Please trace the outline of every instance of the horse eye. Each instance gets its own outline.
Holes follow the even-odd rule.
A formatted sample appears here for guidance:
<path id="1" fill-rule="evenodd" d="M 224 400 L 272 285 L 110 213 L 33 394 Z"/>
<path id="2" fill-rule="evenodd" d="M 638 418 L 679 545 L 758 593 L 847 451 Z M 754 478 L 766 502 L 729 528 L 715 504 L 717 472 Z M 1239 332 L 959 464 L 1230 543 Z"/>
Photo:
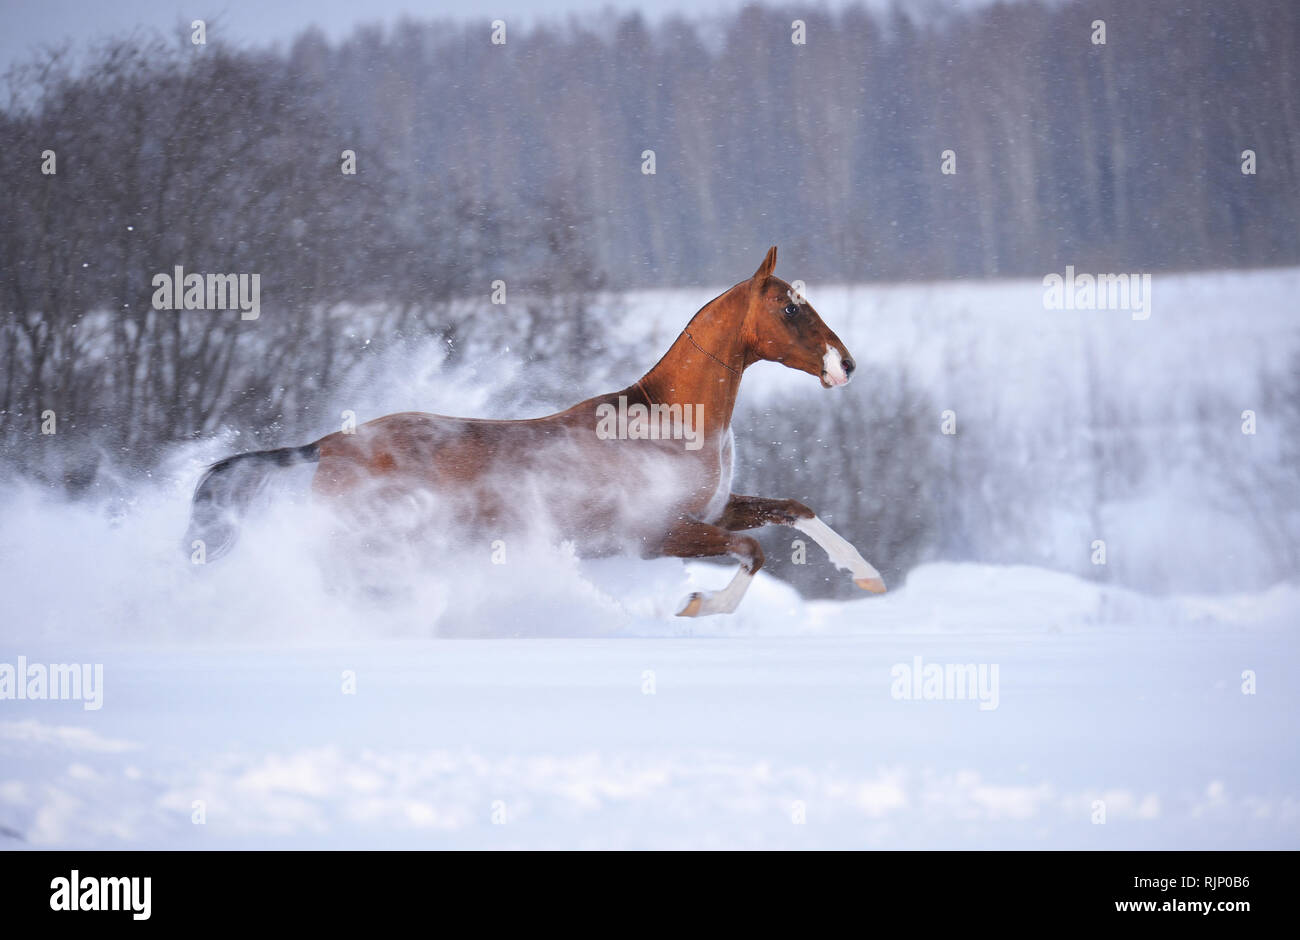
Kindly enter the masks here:
<path id="1" fill-rule="evenodd" d="M 784 312 L 787 317 L 792 318 L 797 315 L 799 310 L 798 305 L 791 303 L 784 308 Z"/>

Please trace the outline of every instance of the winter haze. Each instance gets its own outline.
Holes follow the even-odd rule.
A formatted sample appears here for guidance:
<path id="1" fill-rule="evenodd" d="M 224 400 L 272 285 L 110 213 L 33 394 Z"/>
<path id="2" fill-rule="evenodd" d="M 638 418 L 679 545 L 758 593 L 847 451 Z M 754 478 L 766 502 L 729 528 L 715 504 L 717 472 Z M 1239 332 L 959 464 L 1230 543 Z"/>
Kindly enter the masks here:
<path id="1" fill-rule="evenodd" d="M 286 6 L 232 2 L 213 10 L 196 44 L 188 4 L 3 3 L 0 174 L 0 848 L 1290 848 L 1300 846 L 1295 669 L 1300 666 L 1300 204 L 1300 9 L 1290 1 L 749 5 L 509 3 L 474 18 L 455 5 L 321 3 L 305 21 Z M 492 532 L 414 542 L 444 511 L 436 493 L 387 506 L 381 543 L 365 560 L 329 551 L 331 519 L 311 497 L 309 466 L 275 476 L 229 557 L 196 567 L 183 540 L 192 492 L 205 467 L 236 452 L 304 445 L 355 421 L 407 410 L 501 419 L 537 417 L 632 383 L 656 362 L 699 308 L 753 271 L 769 245 L 858 363 L 846 389 L 767 362 L 747 370 L 732 425 L 738 454 L 733 491 L 806 502 L 881 571 L 890 592 L 867 596 L 798 530 L 771 526 L 758 534 L 768 560 L 736 614 L 691 620 L 674 616 L 684 595 L 727 584 L 734 562 L 583 556 L 543 526 L 496 550 Z M 174 271 L 258 273 L 259 312 L 159 309 L 153 277 Z M 102 682 L 71 697 L 18 696 L 18 663 L 101 666 Z"/>

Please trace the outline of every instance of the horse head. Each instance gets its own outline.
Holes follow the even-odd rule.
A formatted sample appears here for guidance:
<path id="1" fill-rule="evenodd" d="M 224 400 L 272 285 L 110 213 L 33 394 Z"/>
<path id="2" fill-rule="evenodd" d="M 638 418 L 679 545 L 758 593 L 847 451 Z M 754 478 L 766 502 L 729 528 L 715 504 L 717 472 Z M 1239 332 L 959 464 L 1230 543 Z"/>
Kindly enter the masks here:
<path id="1" fill-rule="evenodd" d="M 817 376 L 825 388 L 847 385 L 855 368 L 854 361 L 839 338 L 822 320 L 811 304 L 794 290 L 790 284 L 773 275 L 777 251 L 774 245 L 749 281 L 736 286 L 746 292 L 748 299 L 742 327 L 749 361 L 768 360 Z"/>

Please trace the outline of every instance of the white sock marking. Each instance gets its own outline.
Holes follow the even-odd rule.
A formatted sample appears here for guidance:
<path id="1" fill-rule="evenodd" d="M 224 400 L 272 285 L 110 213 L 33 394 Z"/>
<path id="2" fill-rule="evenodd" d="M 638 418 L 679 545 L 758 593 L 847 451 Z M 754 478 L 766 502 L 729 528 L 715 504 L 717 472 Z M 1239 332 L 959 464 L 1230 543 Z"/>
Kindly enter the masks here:
<path id="1" fill-rule="evenodd" d="M 825 550 L 830 560 L 839 569 L 848 571 L 854 579 L 881 579 L 880 574 L 874 567 L 864 560 L 856 548 L 822 521 L 818 516 L 793 522 L 793 527 L 809 536 Z"/>
<path id="2" fill-rule="evenodd" d="M 737 571 L 727 586 L 720 590 L 709 592 L 699 592 L 700 605 L 694 616 L 701 616 L 717 614 L 730 614 L 738 607 L 755 575 L 742 566 Z M 690 604 L 689 598 L 682 610 Z"/>

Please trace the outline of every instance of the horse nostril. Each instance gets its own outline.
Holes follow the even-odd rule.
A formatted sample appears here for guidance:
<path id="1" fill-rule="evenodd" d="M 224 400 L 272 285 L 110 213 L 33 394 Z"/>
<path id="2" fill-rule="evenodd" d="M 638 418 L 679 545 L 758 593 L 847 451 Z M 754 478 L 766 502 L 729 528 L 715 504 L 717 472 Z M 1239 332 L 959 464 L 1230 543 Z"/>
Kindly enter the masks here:
<path id="1" fill-rule="evenodd" d="M 842 364 L 846 377 L 852 374 L 856 367 L 854 361 L 850 358 L 845 357 L 842 361 Z"/>

